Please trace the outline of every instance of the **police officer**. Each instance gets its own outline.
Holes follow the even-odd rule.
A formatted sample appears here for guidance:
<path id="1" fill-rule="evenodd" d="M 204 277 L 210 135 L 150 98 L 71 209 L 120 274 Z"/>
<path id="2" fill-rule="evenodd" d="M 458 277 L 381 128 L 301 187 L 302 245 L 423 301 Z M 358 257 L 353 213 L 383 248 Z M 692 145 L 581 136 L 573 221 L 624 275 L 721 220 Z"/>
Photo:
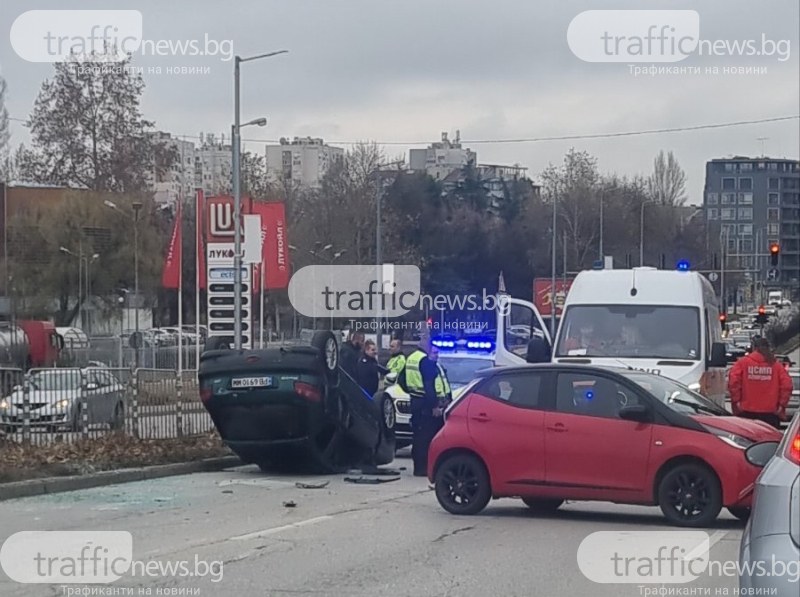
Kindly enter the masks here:
<path id="1" fill-rule="evenodd" d="M 427 468 L 428 452 L 431 441 L 443 424 L 442 414 L 443 410 L 440 405 L 440 398 L 444 399 L 449 392 L 449 386 L 441 368 L 436 361 L 438 350 L 431 345 L 429 338 L 423 337 L 418 347 L 407 359 L 399 380 L 400 386 L 410 395 L 412 438 L 412 458 L 414 466 L 414 476 L 427 476 Z"/>
<path id="2" fill-rule="evenodd" d="M 363 332 L 351 330 L 349 334 L 346 342 L 342 343 L 339 354 L 340 366 L 352 379 L 357 379 L 358 374 L 357 369 L 365 337 Z"/>
<path id="3" fill-rule="evenodd" d="M 436 378 L 434 386 L 439 404 L 439 408 L 443 411 L 449 405 L 452 400 L 452 393 L 445 369 L 438 361 L 439 351 L 437 347 L 432 347 L 429 356 L 429 358 L 435 361 L 439 372 Z M 439 428 L 443 425 L 443 417 L 440 421 Z"/>
<path id="4" fill-rule="evenodd" d="M 387 363 L 386 367 L 388 368 L 389 372 L 398 375 L 398 376 L 405 366 L 406 358 L 402 351 L 402 342 L 398 339 L 393 339 L 390 344 L 390 358 Z"/>

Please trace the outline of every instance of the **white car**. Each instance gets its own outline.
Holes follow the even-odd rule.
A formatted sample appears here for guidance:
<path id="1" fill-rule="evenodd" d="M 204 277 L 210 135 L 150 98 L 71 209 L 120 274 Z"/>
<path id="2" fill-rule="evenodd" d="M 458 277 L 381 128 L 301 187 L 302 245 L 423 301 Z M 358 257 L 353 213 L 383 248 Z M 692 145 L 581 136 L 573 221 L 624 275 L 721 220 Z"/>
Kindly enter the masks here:
<path id="1" fill-rule="evenodd" d="M 442 348 L 438 361 L 446 371 L 453 395 L 454 400 L 458 397 L 459 391 L 465 387 L 474 377 L 477 372 L 494 366 L 494 353 L 485 349 L 473 351 L 463 350 L 454 350 L 449 352 Z M 397 450 L 406 447 L 412 444 L 410 399 L 407 393 L 395 382 L 385 388 L 385 392 L 394 402 L 396 418 L 395 429 Z"/>
<path id="2" fill-rule="evenodd" d="M 81 406 L 85 399 L 89 425 L 106 424 L 112 429 L 120 429 L 124 426 L 126 389 L 111 372 L 100 369 L 77 369 L 65 368 L 39 371 L 30 376 L 28 397 L 31 427 L 55 431 L 59 429 L 79 432 L 82 428 Z M 0 425 L 10 432 L 21 429 L 23 423 L 24 389 L 16 385 L 9 396 L 0 399 Z"/>

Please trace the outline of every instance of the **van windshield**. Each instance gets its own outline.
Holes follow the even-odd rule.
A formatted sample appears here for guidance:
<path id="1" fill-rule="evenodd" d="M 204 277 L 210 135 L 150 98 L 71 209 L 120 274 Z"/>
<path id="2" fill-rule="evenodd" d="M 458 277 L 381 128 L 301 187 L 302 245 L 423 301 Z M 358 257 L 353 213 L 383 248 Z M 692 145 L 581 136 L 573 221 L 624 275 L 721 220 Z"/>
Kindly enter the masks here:
<path id="1" fill-rule="evenodd" d="M 567 307 L 562 323 L 556 357 L 573 356 L 700 360 L 700 311 L 697 307 L 680 306 L 601 305 L 575 305 Z"/>

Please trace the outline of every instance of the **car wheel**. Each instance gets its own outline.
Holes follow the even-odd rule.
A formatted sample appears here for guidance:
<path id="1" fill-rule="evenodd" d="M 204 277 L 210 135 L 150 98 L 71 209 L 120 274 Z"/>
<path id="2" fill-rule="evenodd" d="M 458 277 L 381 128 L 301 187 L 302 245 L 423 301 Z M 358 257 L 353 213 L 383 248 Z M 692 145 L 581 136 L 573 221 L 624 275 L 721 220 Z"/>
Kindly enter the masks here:
<path id="1" fill-rule="evenodd" d="M 110 423 L 110 428 L 116 431 L 124 429 L 125 419 L 124 406 L 122 402 L 118 402 L 115 406 L 111 422 Z"/>
<path id="2" fill-rule="evenodd" d="M 435 478 L 435 491 L 438 502 L 449 513 L 459 515 L 473 515 L 483 510 L 491 498 L 491 489 L 489 476 L 483 463 L 476 456 L 465 454 L 457 454 L 447 458 L 438 466 Z"/>
<path id="3" fill-rule="evenodd" d="M 658 503 L 665 517 L 673 524 L 685 527 L 704 527 L 710 525 L 717 517 L 722 507 L 722 493 L 720 483 L 716 475 L 708 467 L 698 464 L 681 464 L 668 471 L 661 480 L 658 489 Z"/>
<path id="4" fill-rule="evenodd" d="M 751 514 L 751 507 L 729 507 L 727 509 L 729 513 L 738 519 L 745 522 L 748 520 Z"/>
<path id="5" fill-rule="evenodd" d="M 339 351 L 338 345 L 334 336 L 330 331 L 317 331 L 312 339 L 312 345 L 319 350 L 328 381 L 331 385 L 335 385 L 338 381 Z"/>
<path id="6" fill-rule="evenodd" d="M 534 498 L 526 497 L 521 500 L 534 512 L 540 514 L 545 514 L 554 512 L 563 504 L 564 500 L 562 499 L 540 498 Z"/>
<path id="7" fill-rule="evenodd" d="M 382 420 L 386 429 L 393 430 L 396 422 L 396 413 L 393 400 L 388 395 L 384 395 L 381 402 Z"/>

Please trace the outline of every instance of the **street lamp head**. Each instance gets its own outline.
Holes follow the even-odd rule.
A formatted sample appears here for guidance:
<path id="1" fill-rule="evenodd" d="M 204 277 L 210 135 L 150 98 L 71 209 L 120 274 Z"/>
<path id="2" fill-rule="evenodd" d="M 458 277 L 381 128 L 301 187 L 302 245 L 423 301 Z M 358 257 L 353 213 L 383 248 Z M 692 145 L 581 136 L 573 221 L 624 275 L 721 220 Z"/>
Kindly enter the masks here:
<path id="1" fill-rule="evenodd" d="M 118 209 L 118 206 L 113 202 L 109 200 L 104 200 L 103 202 L 105 206 L 115 210 Z"/>
<path id="2" fill-rule="evenodd" d="M 94 261 L 100 258 L 100 254 L 98 253 L 93 254 L 91 258 L 93 262 Z"/>
<path id="3" fill-rule="evenodd" d="M 64 254 L 71 255 L 73 255 L 73 253 L 68 249 L 66 247 L 60 246 L 59 249 L 60 252 Z"/>
<path id="4" fill-rule="evenodd" d="M 297 247 L 293 245 L 288 245 L 288 246 L 290 250 L 295 251 L 297 250 Z"/>
<path id="5" fill-rule="evenodd" d="M 332 244 L 328 244 L 323 247 L 322 246 L 322 250 L 328 250 L 332 249 L 333 245 Z"/>
<path id="6" fill-rule="evenodd" d="M 260 118 L 253 121 L 254 126 L 263 127 L 267 125 L 267 118 Z"/>

